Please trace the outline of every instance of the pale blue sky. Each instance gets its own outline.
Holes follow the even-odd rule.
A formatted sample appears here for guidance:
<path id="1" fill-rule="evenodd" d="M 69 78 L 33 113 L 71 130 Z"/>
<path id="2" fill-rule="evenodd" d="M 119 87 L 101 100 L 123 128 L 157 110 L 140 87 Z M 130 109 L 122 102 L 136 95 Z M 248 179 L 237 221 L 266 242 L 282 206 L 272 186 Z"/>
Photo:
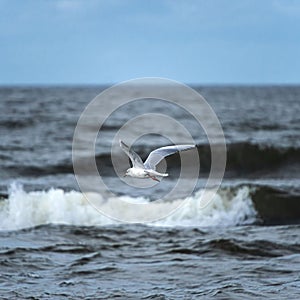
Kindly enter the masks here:
<path id="1" fill-rule="evenodd" d="M 212 84 L 279 84 L 300 83 L 300 0 L 151 0 L 4 0 L 0 0 L 0 84 L 91 84 L 114 83 L 133 78 L 149 76 L 165 77 L 187 83 Z"/>

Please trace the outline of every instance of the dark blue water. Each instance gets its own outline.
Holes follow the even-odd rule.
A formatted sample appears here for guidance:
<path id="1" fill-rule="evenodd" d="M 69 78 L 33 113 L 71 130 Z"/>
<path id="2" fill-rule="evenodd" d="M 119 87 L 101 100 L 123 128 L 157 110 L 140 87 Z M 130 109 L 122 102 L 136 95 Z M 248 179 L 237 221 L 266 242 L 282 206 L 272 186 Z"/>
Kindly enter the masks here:
<path id="1" fill-rule="evenodd" d="M 193 299 L 213 297 L 220 299 L 250 299 L 254 298 L 297 299 L 300 291 L 299 263 L 300 253 L 299 223 L 300 219 L 299 175 L 300 159 L 300 87 L 294 86 L 263 87 L 197 87 L 216 113 L 223 127 L 227 145 L 227 163 L 225 177 L 214 202 L 204 210 L 199 208 L 202 184 L 210 169 L 210 152 L 207 138 L 193 123 L 189 115 L 158 101 L 146 99 L 119 110 L 105 124 L 96 148 L 96 159 L 100 172 L 108 186 L 125 201 L 148 200 L 155 194 L 164 193 L 174 185 L 178 168 L 178 157 L 174 156 L 166 160 L 168 172 L 172 175 L 153 189 L 137 189 L 122 184 L 112 169 L 109 146 L 113 137 L 125 121 L 142 113 L 157 112 L 170 115 L 189 128 L 197 144 L 201 166 L 198 184 L 183 208 L 167 218 L 149 225 L 120 223 L 102 215 L 85 201 L 74 177 L 72 162 L 72 139 L 78 118 L 85 107 L 104 87 L 1 87 L 0 92 L 0 191 L 1 195 L 0 206 L 0 296 L 4 299 L 84 299 Z M 134 146 L 144 159 L 155 147 L 165 145 L 168 141 L 160 135 L 153 135 L 137 140 Z M 165 209 L 169 203 L 155 204 L 158 210 Z M 103 194 L 104 203 L 114 201 Z"/>

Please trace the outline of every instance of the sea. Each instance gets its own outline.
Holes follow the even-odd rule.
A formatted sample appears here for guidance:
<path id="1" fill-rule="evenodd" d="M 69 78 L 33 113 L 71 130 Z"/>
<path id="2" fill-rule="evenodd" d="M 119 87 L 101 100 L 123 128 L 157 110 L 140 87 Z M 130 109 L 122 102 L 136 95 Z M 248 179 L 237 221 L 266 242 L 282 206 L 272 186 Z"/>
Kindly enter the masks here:
<path id="1" fill-rule="evenodd" d="M 204 97 L 220 121 L 226 143 L 226 169 L 221 185 L 211 202 L 203 208 L 200 204 L 205 180 L 209 176 L 211 161 L 210 144 L 189 113 L 167 104 L 159 99 L 140 99 L 119 108 L 101 127 L 95 149 L 95 161 L 101 177 L 114 196 L 101 194 L 103 206 L 119 199 L 129 205 L 136 202 L 145 203 L 163 212 L 171 203 L 181 200 L 185 203 L 172 213 L 153 221 L 145 222 L 129 222 L 112 217 L 95 208 L 86 198 L 74 174 L 72 155 L 73 136 L 78 120 L 88 104 L 109 86 L 0 86 L 0 299 L 235 299 L 299 299 L 300 287 L 300 86 L 210 86 L 192 85 L 194 89 Z M 181 196 L 160 200 L 176 183 L 180 175 L 181 161 L 177 154 L 168 157 L 162 162 L 170 176 L 146 188 L 138 188 L 129 180 L 153 181 L 118 177 L 113 167 L 111 147 L 114 136 L 128 120 L 147 113 L 157 113 L 168 116 L 187 127 L 196 144 L 200 165 L 197 183 L 189 195 L 182 200 Z M 162 125 L 159 133 L 152 132 L 136 139 L 132 147 L 144 160 L 150 151 L 170 144 Z M 125 157 L 124 173 L 130 165 L 121 150 L 118 155 Z M 196 113 L 199 108 L 196 100 L 192 113 Z M 184 190 L 184 182 L 191 179 L 187 176 L 181 183 Z M 124 209 L 124 219 L 129 211 Z M 129 127 L 132 136 L 135 129 Z M 170 98 L 174 91 L 169 89 Z"/>

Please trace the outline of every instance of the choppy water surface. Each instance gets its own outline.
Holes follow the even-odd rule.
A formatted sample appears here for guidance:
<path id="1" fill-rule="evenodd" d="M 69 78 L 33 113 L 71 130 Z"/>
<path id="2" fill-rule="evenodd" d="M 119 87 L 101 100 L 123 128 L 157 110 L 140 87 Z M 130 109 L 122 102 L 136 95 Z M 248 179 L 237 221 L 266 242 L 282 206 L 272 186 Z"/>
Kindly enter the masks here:
<path id="1" fill-rule="evenodd" d="M 299 226 L 260 227 L 254 226 L 223 228 L 225 227 L 201 228 L 172 228 L 148 227 L 139 225 L 131 226 L 86 227 L 82 226 L 47 226 L 43 225 L 36 228 L 1 234 L 1 275 L 0 280 L 2 297 L 13 298 L 62 299 L 66 298 L 111 299 L 115 298 L 128 299 L 197 299 L 201 297 L 214 296 L 218 299 L 246 299 L 257 298 L 298 299 L 300 283 L 300 253 Z"/>
<path id="2" fill-rule="evenodd" d="M 114 190 L 116 197 L 128 202 L 137 201 L 150 202 L 154 209 L 165 210 L 169 203 L 156 203 L 153 196 L 165 193 L 175 183 L 178 172 L 178 156 L 167 158 L 168 172 L 172 175 L 155 187 L 141 190 L 127 186 L 118 179 L 112 169 L 110 158 L 111 139 L 125 121 L 137 114 L 152 112 L 166 113 L 187 126 L 197 143 L 201 166 L 198 185 L 182 207 L 166 218 L 150 224 L 124 224 L 99 214 L 84 198 L 74 179 L 71 157 L 72 137 L 77 120 L 84 107 L 104 88 L 90 87 L 46 88 L 0 87 L 0 160 L 1 166 L 0 179 L 0 298 L 7 299 L 192 299 L 215 297 L 219 299 L 298 299 L 300 291 L 300 240 L 299 230 L 300 212 L 299 181 L 300 153 L 300 87 L 264 87 L 197 87 L 219 117 L 226 137 L 228 158 L 225 179 L 213 202 L 204 209 L 199 209 L 203 183 L 209 171 L 210 151 L 205 135 L 192 122 L 189 116 L 176 108 L 171 109 L 159 101 L 144 99 L 137 105 L 120 108 L 107 122 L 97 143 L 97 163 L 106 183 Z M 144 158 L 151 149 L 167 144 L 166 140 L 157 134 L 136 142 L 134 147 Z M 115 200 L 103 194 L 103 206 Z"/>

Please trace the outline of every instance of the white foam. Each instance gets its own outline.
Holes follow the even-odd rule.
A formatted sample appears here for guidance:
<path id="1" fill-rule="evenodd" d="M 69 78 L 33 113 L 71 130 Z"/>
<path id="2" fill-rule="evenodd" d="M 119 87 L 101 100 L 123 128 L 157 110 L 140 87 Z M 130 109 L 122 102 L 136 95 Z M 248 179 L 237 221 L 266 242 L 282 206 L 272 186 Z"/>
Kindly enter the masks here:
<path id="1" fill-rule="evenodd" d="M 195 195 L 188 198 L 184 205 L 173 214 L 166 219 L 157 223 L 160 225 L 169 225 L 192 226 L 198 226 L 202 227 L 211 226 L 233 226 L 253 223 L 256 218 L 256 214 L 250 194 L 250 189 L 247 185 L 233 190 L 227 189 L 229 188 L 219 190 L 213 201 L 212 201 L 204 208 L 202 208 L 201 199 L 202 191 L 198 191 Z"/>
<path id="2" fill-rule="evenodd" d="M 30 227 L 43 224 L 63 224 L 93 226 L 102 226 L 112 224 L 118 224 L 118 222 L 107 217 L 101 214 L 91 206 L 82 194 L 74 191 L 66 192 L 60 189 L 51 189 L 47 191 L 25 192 L 21 186 L 15 185 L 11 185 L 8 199 L 0 201 L 0 230 L 11 230 Z M 220 190 L 213 201 L 204 209 L 200 209 L 200 200 L 202 191 L 198 191 L 195 195 L 189 197 L 182 206 L 176 212 L 164 219 L 152 224 L 156 226 L 231 226 L 254 222 L 256 214 L 251 199 L 249 187 L 245 186 L 234 189 L 236 190 L 224 189 Z M 171 203 L 158 203 L 152 202 L 150 205 L 156 209 L 161 210 L 165 209 Z M 122 196 L 124 204 L 138 200 L 139 202 L 148 200 L 142 198 L 137 199 L 127 196 Z M 106 199 L 102 205 L 107 205 L 114 199 Z"/>

